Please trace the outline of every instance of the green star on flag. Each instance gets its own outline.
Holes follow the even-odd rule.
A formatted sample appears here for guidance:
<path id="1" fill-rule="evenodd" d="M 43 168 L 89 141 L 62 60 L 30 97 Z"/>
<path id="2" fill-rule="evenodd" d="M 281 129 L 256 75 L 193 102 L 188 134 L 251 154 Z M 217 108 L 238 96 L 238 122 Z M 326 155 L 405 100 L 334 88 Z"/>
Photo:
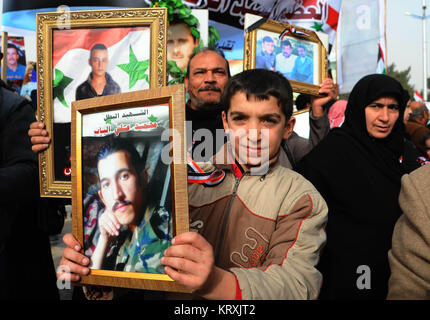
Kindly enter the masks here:
<path id="1" fill-rule="evenodd" d="M 117 66 L 129 74 L 129 90 L 136 84 L 138 80 L 144 79 L 149 84 L 149 79 L 146 73 L 149 65 L 149 59 L 143 61 L 139 61 L 133 51 L 130 44 L 129 59 L 129 64 L 121 64 Z"/>
<path id="2" fill-rule="evenodd" d="M 155 123 L 157 121 L 157 117 L 153 116 L 155 115 L 150 115 L 152 116 L 148 117 L 148 120 L 153 123 Z"/>
<path id="3" fill-rule="evenodd" d="M 55 78 L 53 81 L 53 99 L 58 98 L 58 99 L 65 107 L 69 108 L 69 106 L 66 101 L 64 95 L 64 91 L 67 86 L 73 81 L 73 79 L 66 76 L 64 74 L 61 70 L 57 69 L 55 69 Z"/>
<path id="4" fill-rule="evenodd" d="M 317 31 L 323 31 L 322 26 L 323 28 L 323 24 L 320 24 L 316 22 L 315 21 L 313 26 L 310 27 L 316 30 Z"/>

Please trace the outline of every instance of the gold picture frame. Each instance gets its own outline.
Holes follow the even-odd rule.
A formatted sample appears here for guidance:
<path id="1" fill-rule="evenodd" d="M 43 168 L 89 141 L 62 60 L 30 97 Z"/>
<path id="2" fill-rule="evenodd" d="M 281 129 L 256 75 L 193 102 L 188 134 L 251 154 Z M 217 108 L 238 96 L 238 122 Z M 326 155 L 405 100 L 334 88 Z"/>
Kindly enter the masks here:
<path id="1" fill-rule="evenodd" d="M 177 234 L 189 231 L 186 155 L 184 154 L 185 136 L 184 124 L 185 120 L 185 90 L 183 85 L 174 85 L 166 87 L 126 93 L 72 102 L 72 186 L 73 234 L 81 245 L 83 254 L 89 256 L 93 268 L 89 275 L 81 277 L 81 284 L 121 287 L 178 292 L 189 292 L 189 290 L 173 281 L 168 275 L 162 274 L 164 269 L 157 257 L 162 255 L 167 241 Z M 106 156 L 106 145 L 119 139 L 123 143 L 134 144 L 136 150 L 141 150 L 140 160 L 144 165 L 138 166 L 130 160 L 128 168 L 142 168 L 134 171 L 145 172 L 145 183 L 141 181 L 133 186 L 144 186 L 140 192 L 134 191 L 135 195 L 147 194 L 144 209 L 137 211 L 143 216 L 139 231 L 128 235 L 129 242 L 118 240 L 133 228 L 120 229 L 119 235 L 106 245 L 101 238 L 100 217 L 107 212 L 117 191 L 104 183 L 108 181 L 112 186 L 126 165 L 111 156 L 120 152 L 116 149 Z M 163 225 L 153 235 L 158 248 L 163 249 L 154 253 L 150 241 L 148 246 L 143 247 L 141 238 L 135 234 L 150 234 L 147 228 L 155 229 Z M 134 256 L 122 250 L 122 242 L 127 249 L 132 244 L 138 243 L 144 249 Z M 168 227 L 170 233 L 166 239 L 167 230 L 161 237 L 160 230 L 166 230 L 166 223 L 154 224 L 153 221 L 165 221 L 160 218 L 164 212 L 169 212 Z M 103 250 L 103 263 L 98 269 L 95 256 L 99 244 Z M 155 152 L 159 145 L 160 138 L 169 142 L 162 147 L 162 151 Z M 121 209 L 116 209 L 114 205 L 111 213 L 117 217 Z M 99 191 L 94 191 L 94 185 L 98 185 Z M 136 206 L 137 201 L 130 201 L 131 205 Z M 157 170 L 166 166 L 167 170 Z M 134 170 L 127 173 L 132 176 Z M 127 262 L 123 264 L 125 254 Z M 168 128 L 169 135 L 164 134 Z M 134 198 L 127 196 L 124 200 Z M 105 155 L 97 155 L 98 151 Z M 115 261 L 110 264 L 106 260 Z M 151 260 L 145 260 L 148 255 Z M 116 252 L 115 246 L 120 247 Z M 143 143 L 145 147 L 139 148 Z"/>
<path id="2" fill-rule="evenodd" d="M 319 85 L 328 75 L 328 64 L 327 51 L 317 34 L 310 30 L 288 24 L 284 22 L 279 22 L 272 20 L 267 20 L 253 29 L 245 33 L 244 50 L 244 70 L 259 68 L 263 68 L 281 72 L 289 80 L 294 92 L 318 96 Z M 283 55 L 284 46 L 286 51 L 285 55 L 291 54 L 286 58 Z M 263 47 L 268 48 L 262 54 Z"/>
<path id="3" fill-rule="evenodd" d="M 37 112 L 38 120 L 44 123 L 51 140 L 49 147 L 43 152 L 39 153 L 39 169 L 40 193 L 42 197 L 71 198 L 70 145 L 70 117 L 71 103 L 77 98 L 77 87 L 92 76 L 91 56 L 92 50 L 89 45 L 97 40 L 96 36 L 105 33 L 104 39 L 111 42 L 112 47 L 108 47 L 109 57 L 109 65 L 115 59 L 118 64 L 115 71 L 129 76 L 129 83 L 122 81 L 117 81 L 118 86 L 125 87 L 120 92 L 125 92 L 166 86 L 166 56 L 167 12 L 166 8 L 145 8 L 141 9 L 123 9 L 41 13 L 37 13 L 37 59 L 38 107 Z M 139 78 L 132 84 L 132 74 L 124 68 L 120 69 L 119 64 L 129 64 L 133 61 L 139 62 L 146 62 L 145 68 L 146 78 Z M 60 63 L 67 66 L 70 71 L 77 74 L 75 78 L 57 68 Z M 123 50 L 110 54 L 113 45 L 123 44 Z M 141 37 L 128 38 L 119 40 L 122 34 L 131 35 L 140 34 Z M 106 90 L 106 84 L 101 95 L 119 92 L 119 90 Z M 86 50 L 86 56 L 77 56 L 80 50 Z M 132 40 L 138 43 L 138 47 L 132 47 Z M 124 54 L 128 60 L 118 61 Z M 139 55 L 147 55 L 141 61 Z M 87 36 L 82 36 L 81 32 L 87 32 Z M 73 36 L 74 32 L 80 36 Z M 71 45 L 70 49 L 64 45 Z M 111 72 L 108 66 L 107 73 Z"/>

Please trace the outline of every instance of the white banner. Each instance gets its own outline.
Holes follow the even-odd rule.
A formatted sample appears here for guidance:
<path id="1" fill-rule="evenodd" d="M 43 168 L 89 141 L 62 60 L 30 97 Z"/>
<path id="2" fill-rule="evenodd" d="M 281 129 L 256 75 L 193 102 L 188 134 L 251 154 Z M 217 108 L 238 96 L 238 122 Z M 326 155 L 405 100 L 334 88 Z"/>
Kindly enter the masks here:
<path id="1" fill-rule="evenodd" d="M 105 112 L 101 112 L 83 115 L 82 133 L 82 137 L 104 137 L 110 135 L 114 135 L 118 136 L 123 133 L 132 132 L 152 136 L 156 131 L 159 136 L 164 130 L 169 129 L 169 107 L 166 103 L 162 105 L 158 105 L 143 107 L 137 107 Z"/>
<path id="2" fill-rule="evenodd" d="M 339 20 L 337 39 L 337 76 L 340 89 L 340 93 L 349 93 L 357 82 L 365 75 L 376 73 L 378 61 L 378 45 L 384 37 L 385 31 L 385 0 L 349 0 L 342 2 L 341 12 Z M 385 43 L 381 43 L 382 48 L 385 50 Z"/>

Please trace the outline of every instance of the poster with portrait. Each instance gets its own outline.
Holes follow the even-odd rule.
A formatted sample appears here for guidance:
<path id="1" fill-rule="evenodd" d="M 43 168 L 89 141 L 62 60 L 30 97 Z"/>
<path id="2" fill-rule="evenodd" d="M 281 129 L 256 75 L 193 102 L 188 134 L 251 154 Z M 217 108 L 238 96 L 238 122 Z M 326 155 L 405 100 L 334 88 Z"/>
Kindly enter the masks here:
<path id="1" fill-rule="evenodd" d="M 158 87 L 165 85 L 165 78 L 166 8 L 148 8 L 146 9 L 82 11 L 47 13 L 37 13 L 38 51 L 38 92 L 39 120 L 44 122 L 52 140 L 48 149 L 40 155 L 42 169 L 40 171 L 41 195 L 51 197 L 70 197 L 71 163 L 70 129 L 71 121 L 71 102 L 97 97 Z"/>
<path id="2" fill-rule="evenodd" d="M 187 185 L 185 158 L 179 161 L 173 159 L 170 152 L 177 153 L 182 144 L 176 142 L 185 139 L 183 124 L 185 113 L 183 108 L 185 95 L 183 85 L 126 93 L 114 95 L 114 99 L 102 97 L 86 101 L 77 101 L 73 103 L 72 118 L 72 142 L 73 148 L 72 169 L 74 173 L 72 180 L 73 195 L 72 200 L 74 233 L 76 238 L 82 242 L 83 252 L 90 260 L 91 275 L 83 281 L 95 281 L 99 284 L 154 289 L 180 291 L 185 290 L 174 283 L 164 272 L 164 267 L 160 261 L 174 236 L 188 230 Z M 170 134 L 175 129 L 176 135 Z"/>
<path id="3" fill-rule="evenodd" d="M 182 70 L 186 68 L 188 63 L 189 58 L 193 52 L 194 49 L 200 45 L 207 46 L 208 42 L 208 10 L 198 9 L 192 9 L 190 13 L 198 19 L 198 24 L 197 28 L 200 34 L 200 39 L 195 38 L 192 33 L 189 25 L 181 21 L 170 22 L 167 31 L 167 60 L 176 62 L 177 66 Z"/>
<path id="4" fill-rule="evenodd" d="M 8 36 L 8 45 L 5 51 L 0 45 L 0 50 L 3 54 L 6 61 L 7 69 L 7 81 L 9 85 L 19 93 L 24 79 L 26 68 L 26 59 L 25 50 L 24 37 L 12 36 Z"/>
<path id="5" fill-rule="evenodd" d="M 182 20 L 176 20 L 169 22 L 169 25 L 167 29 L 167 61 L 170 66 L 168 78 L 168 84 L 183 83 L 185 73 L 188 63 L 190 57 L 197 49 L 208 46 L 208 35 L 209 25 L 208 10 L 198 9 L 191 9 L 191 15 L 197 19 L 198 24 L 192 27 L 189 24 Z M 195 34 L 191 29 L 195 27 L 199 35 L 199 39 Z"/>
<path id="6" fill-rule="evenodd" d="M 328 73 L 328 67 L 327 52 L 318 35 L 313 31 L 288 24 L 275 21 L 262 19 L 257 16 L 257 22 L 246 28 L 245 39 L 244 69 L 261 68 L 280 72 L 290 81 L 294 92 L 297 92 L 314 95 L 318 95 L 319 85 Z M 248 17 L 253 15 L 245 15 L 245 21 Z"/>

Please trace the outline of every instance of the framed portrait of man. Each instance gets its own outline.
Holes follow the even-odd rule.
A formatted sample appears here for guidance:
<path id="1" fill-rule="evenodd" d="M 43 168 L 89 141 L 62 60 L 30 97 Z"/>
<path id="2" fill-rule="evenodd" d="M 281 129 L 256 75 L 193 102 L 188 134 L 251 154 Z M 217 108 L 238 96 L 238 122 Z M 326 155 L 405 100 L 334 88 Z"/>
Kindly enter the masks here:
<path id="1" fill-rule="evenodd" d="M 176 234 L 188 231 L 187 178 L 184 150 L 185 136 L 184 124 L 185 112 L 183 108 L 185 96 L 184 85 L 176 85 L 167 87 L 127 93 L 83 101 L 77 101 L 72 103 L 72 187 L 73 229 L 75 237 L 81 242 L 84 254 L 90 259 L 91 274 L 83 279 L 82 283 L 135 288 L 172 291 L 187 291 L 172 281 L 166 274 L 160 260 Z"/>
<path id="2" fill-rule="evenodd" d="M 270 20 L 259 20 L 263 23 L 254 24 L 254 27 L 246 28 L 245 38 L 244 61 L 244 70 L 256 68 L 261 68 L 279 72 L 285 76 L 290 82 L 294 92 L 314 95 L 318 95 L 319 85 L 328 74 L 328 67 L 327 52 L 322 42 L 317 34 L 313 31 L 288 24 Z M 249 19 L 251 15 L 246 15 L 244 19 Z"/>
<path id="3" fill-rule="evenodd" d="M 43 13 L 37 13 L 38 93 L 38 120 L 44 122 L 51 138 L 51 143 L 48 149 L 39 155 L 41 196 L 50 197 L 71 197 L 71 147 L 70 143 L 71 113 L 71 102 L 103 96 L 160 87 L 165 85 L 166 10 L 165 8 L 147 8 L 143 9 L 125 9 L 86 11 Z"/>
<path id="4" fill-rule="evenodd" d="M 4 50 L 0 45 L 0 51 L 4 54 L 4 58 L 6 67 L 6 77 L 5 82 L 7 81 L 9 86 L 13 88 L 15 91 L 20 92 L 25 76 L 27 67 L 25 50 L 24 37 L 8 36 L 6 42 L 7 46 Z M 0 69 L 1 72 L 1 66 Z"/>

